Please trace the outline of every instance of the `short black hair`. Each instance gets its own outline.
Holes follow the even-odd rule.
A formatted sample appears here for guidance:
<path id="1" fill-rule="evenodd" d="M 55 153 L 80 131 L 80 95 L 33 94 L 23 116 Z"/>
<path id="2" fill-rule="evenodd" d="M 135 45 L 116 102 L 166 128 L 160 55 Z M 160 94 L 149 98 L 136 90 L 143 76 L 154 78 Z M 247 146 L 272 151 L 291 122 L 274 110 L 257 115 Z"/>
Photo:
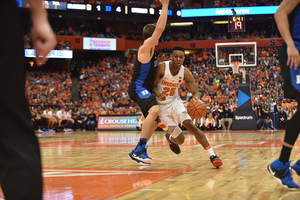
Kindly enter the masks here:
<path id="1" fill-rule="evenodd" d="M 145 40 L 152 36 L 153 33 L 156 27 L 156 25 L 154 24 L 148 24 L 144 26 L 143 31 L 143 36 L 144 40 Z"/>
<path id="2" fill-rule="evenodd" d="M 172 51 L 172 53 L 176 50 L 183 51 L 185 54 L 185 50 L 184 47 L 180 46 L 174 46 L 172 49 L 171 53 Z"/>

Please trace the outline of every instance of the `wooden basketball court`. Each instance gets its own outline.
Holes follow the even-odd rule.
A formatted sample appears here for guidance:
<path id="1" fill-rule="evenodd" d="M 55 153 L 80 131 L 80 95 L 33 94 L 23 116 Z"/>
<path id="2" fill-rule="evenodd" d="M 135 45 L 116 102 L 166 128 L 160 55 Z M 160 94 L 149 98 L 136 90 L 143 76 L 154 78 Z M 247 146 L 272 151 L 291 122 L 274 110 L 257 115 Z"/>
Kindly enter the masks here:
<path id="1" fill-rule="evenodd" d="M 284 135 L 284 131 L 210 131 L 205 133 L 215 151 L 223 161 L 224 165 L 219 169 L 215 169 L 210 162 L 207 154 L 191 134 L 186 133 L 186 141 L 181 147 L 182 153 L 177 155 L 170 151 L 164 132 L 155 132 L 149 144 L 148 155 L 153 158 L 152 166 L 142 166 L 129 158 L 128 154 L 135 146 L 139 137 L 139 131 L 106 131 L 99 132 L 87 132 L 57 133 L 52 136 L 46 135 L 40 138 L 40 142 L 43 166 L 44 186 L 44 200 L 70 200 L 123 199 L 131 200 L 136 199 L 167 199 L 176 200 L 189 199 L 206 200 L 210 199 L 249 200 L 283 199 L 287 200 L 300 199 L 300 192 L 289 191 L 282 187 L 267 171 L 266 166 L 279 156 Z M 299 151 L 300 142 L 297 142 L 291 156 L 293 163 L 300 158 Z M 300 184 L 300 178 L 293 174 L 295 182 Z"/>

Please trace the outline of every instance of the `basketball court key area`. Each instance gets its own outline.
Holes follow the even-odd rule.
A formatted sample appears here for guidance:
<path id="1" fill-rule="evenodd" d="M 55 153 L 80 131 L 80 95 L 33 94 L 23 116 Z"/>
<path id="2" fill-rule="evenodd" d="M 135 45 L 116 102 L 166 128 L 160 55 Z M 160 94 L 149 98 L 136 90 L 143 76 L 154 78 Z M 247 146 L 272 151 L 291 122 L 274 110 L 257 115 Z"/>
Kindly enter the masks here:
<path id="1" fill-rule="evenodd" d="M 238 200 L 253 199 L 257 200 L 300 199 L 300 191 L 289 191 L 281 186 L 267 171 L 267 166 L 279 156 L 284 135 L 284 131 L 210 131 L 204 132 L 218 156 L 223 160 L 223 166 L 218 169 L 213 167 L 206 152 L 197 142 L 193 135 L 185 131 L 186 141 L 181 147 L 181 154 L 177 155 L 172 153 L 166 140 L 164 132 L 155 132 L 149 143 L 148 154 L 153 160 L 151 166 L 142 166 L 130 159 L 127 154 L 134 148 L 139 137 L 139 131 L 106 131 L 99 132 L 89 132 L 57 133 L 51 136 L 45 135 L 39 138 L 42 158 L 44 183 L 44 200 L 84 200 L 118 199 L 122 200 L 145 199 L 164 199 L 181 200 L 185 199 L 210 200 Z M 300 143 L 297 142 L 291 156 L 292 164 L 300 158 Z M 297 175 L 293 174 L 295 182 L 300 184 L 300 179 Z M 4 198 L 2 194 L 0 198 Z"/>

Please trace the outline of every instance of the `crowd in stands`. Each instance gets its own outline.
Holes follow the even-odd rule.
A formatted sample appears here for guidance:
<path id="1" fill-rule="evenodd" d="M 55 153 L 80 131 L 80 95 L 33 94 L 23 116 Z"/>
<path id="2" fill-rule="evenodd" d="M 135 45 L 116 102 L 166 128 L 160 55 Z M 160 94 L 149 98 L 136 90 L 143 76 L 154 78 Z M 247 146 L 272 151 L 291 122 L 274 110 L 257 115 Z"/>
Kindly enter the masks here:
<path id="1" fill-rule="evenodd" d="M 27 75 L 26 86 L 26 94 L 29 100 L 30 105 L 35 108 L 38 107 L 44 112 L 46 108 L 61 109 L 59 108 L 64 107 L 74 114 L 82 109 L 86 109 L 85 113 L 91 112 L 96 115 L 101 114 L 129 114 L 140 113 L 139 109 L 129 98 L 127 92 L 128 86 L 130 82 L 135 58 L 135 53 L 127 54 L 126 62 L 121 62 L 118 57 L 108 57 L 101 59 L 96 62 L 88 61 L 84 61 L 80 64 L 81 68 L 78 85 L 80 101 L 71 103 L 71 90 L 72 84 L 69 73 L 65 71 L 53 72 L 29 71 Z M 201 100 L 207 104 L 207 116 L 201 120 L 195 122 L 200 128 L 209 130 L 214 129 L 229 129 L 232 122 L 230 119 L 237 106 L 237 94 L 240 80 L 238 75 L 233 75 L 231 70 L 220 69 L 215 67 L 215 54 L 214 49 L 203 49 L 200 53 L 194 54 L 190 54 L 186 56 L 185 65 L 193 74 L 201 95 Z M 277 48 L 258 48 L 258 64 L 257 68 L 245 69 L 250 78 L 250 80 L 253 109 L 257 113 L 258 123 L 258 128 L 262 127 L 261 123 L 267 128 L 284 128 L 291 116 L 291 112 L 294 112 L 297 107 L 296 102 L 289 99 L 284 99 L 282 90 L 283 82 L 280 73 Z M 182 83 L 179 93 L 184 102 L 188 102 L 191 96 L 188 92 L 186 84 Z M 170 49 L 164 48 L 160 52 L 158 58 L 159 62 L 170 59 Z M 268 112 L 261 107 L 268 105 Z M 66 131 L 74 125 L 70 122 Z M 225 110 L 228 110 L 225 118 L 224 116 Z M 283 116 L 282 112 L 286 113 L 286 117 Z M 221 112 L 217 116 L 216 112 Z M 223 52 L 224 55 L 229 52 Z M 50 112 L 54 114 L 55 110 Z M 268 127 L 266 117 L 268 120 Z"/>
<path id="2" fill-rule="evenodd" d="M 65 71 L 55 72 L 29 71 L 27 72 L 26 85 L 26 89 L 25 93 L 27 97 L 30 104 L 34 106 L 43 104 L 44 105 L 54 106 L 58 107 L 65 104 L 71 104 L 71 92 L 72 82 L 70 77 L 70 73 Z"/>
<path id="3" fill-rule="evenodd" d="M 233 39 L 237 41 L 239 41 L 242 39 L 255 39 L 257 40 L 267 38 L 279 38 L 279 34 L 275 32 L 273 36 L 272 36 L 255 30 L 253 33 L 242 33 L 234 35 L 232 34 L 216 32 L 211 33 L 207 34 L 202 34 L 200 32 L 198 37 L 194 39 L 196 40 L 224 40 Z M 107 38 L 117 37 L 118 38 L 123 38 L 127 40 L 143 40 L 143 38 L 141 34 L 127 34 L 129 33 L 114 34 L 114 36 L 110 35 L 106 33 L 95 31 L 90 30 L 90 31 L 86 30 L 82 32 L 77 32 L 76 36 L 90 37 Z M 191 39 L 189 34 L 176 34 L 178 35 L 170 36 L 162 36 L 160 40 L 161 42 L 178 41 L 184 41 L 193 40 L 193 39 L 192 37 Z M 55 49 L 58 50 L 71 50 L 72 48 L 70 43 L 67 38 L 63 41 L 57 39 L 57 43 Z M 31 39 L 27 36 L 29 35 L 24 35 L 24 49 L 28 49 L 32 48 Z M 57 36 L 58 35 L 68 36 L 62 29 L 57 32 L 55 32 Z M 74 34 L 71 36 L 75 36 Z"/>
<path id="4" fill-rule="evenodd" d="M 56 45 L 54 49 L 57 50 L 72 50 L 71 44 L 68 39 L 66 39 L 63 41 L 57 39 L 57 41 Z M 30 49 L 34 48 L 32 46 L 31 39 L 26 35 L 23 36 L 24 45 L 24 49 Z"/>

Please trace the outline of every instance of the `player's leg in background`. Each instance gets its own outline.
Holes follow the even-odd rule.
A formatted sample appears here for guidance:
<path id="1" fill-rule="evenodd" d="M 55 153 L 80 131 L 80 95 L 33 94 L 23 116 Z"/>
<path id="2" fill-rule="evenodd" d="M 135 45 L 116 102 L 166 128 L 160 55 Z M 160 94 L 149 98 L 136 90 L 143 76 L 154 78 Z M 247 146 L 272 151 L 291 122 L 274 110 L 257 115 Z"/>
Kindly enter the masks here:
<path id="1" fill-rule="evenodd" d="M 16 1 L 6 1 L 4 6 L 0 8 L 0 18 L 1 24 L 6 30 L 0 32 L 0 67 L 1 71 L 0 76 L 0 111 L 1 115 L 0 126 L 0 181 L 1 187 L 4 193 L 5 199 L 10 200 L 18 199 L 19 200 L 42 200 L 42 182 L 41 163 L 39 145 L 32 126 L 30 118 L 30 114 L 27 101 L 24 94 L 26 69 L 24 63 L 24 54 L 22 33 L 19 13 L 16 5 Z"/>

